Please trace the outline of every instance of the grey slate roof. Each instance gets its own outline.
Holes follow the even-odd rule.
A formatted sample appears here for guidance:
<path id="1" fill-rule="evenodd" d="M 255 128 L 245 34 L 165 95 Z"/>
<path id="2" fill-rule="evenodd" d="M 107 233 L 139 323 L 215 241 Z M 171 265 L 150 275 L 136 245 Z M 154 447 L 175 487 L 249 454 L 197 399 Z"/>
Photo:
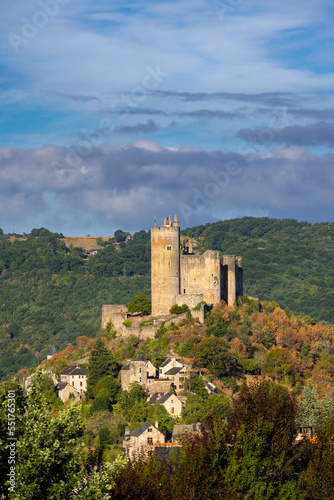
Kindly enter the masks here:
<path id="1" fill-rule="evenodd" d="M 88 369 L 84 368 L 74 367 L 73 371 L 70 372 L 70 375 L 87 375 L 88 371 Z"/>
<path id="2" fill-rule="evenodd" d="M 127 370 L 131 369 L 130 368 L 130 366 L 128 362 L 126 365 L 121 368 L 122 371 Z"/>
<path id="3" fill-rule="evenodd" d="M 154 427 L 150 422 L 146 422 L 141 426 L 130 433 L 130 436 L 138 437 L 150 427 Z"/>
<path id="4" fill-rule="evenodd" d="M 183 368 L 184 367 L 175 367 L 173 368 L 172 368 L 166 372 L 165 371 L 165 375 L 175 375 L 180 372 Z"/>
<path id="5" fill-rule="evenodd" d="M 87 375 L 88 371 L 88 369 L 84 368 L 80 368 L 76 366 L 69 366 L 60 373 L 60 375 Z"/>
<path id="6" fill-rule="evenodd" d="M 70 366 L 66 368 L 59 374 L 62 375 L 67 375 L 75 368 L 72 366 Z"/>
<path id="7" fill-rule="evenodd" d="M 57 390 L 61 390 L 65 388 L 67 384 L 67 382 L 59 382 L 56 387 Z"/>
<path id="8" fill-rule="evenodd" d="M 161 368 L 167 366 L 171 361 L 171 359 L 169 358 L 165 360 L 162 364 L 163 365 L 160 365 Z"/>
<path id="9" fill-rule="evenodd" d="M 149 403 L 152 404 L 162 404 L 168 400 L 169 398 L 173 396 L 176 397 L 175 394 L 174 394 L 167 392 L 167 393 L 160 394 L 162 393 L 154 393 L 152 397 L 150 398 Z"/>
<path id="10" fill-rule="evenodd" d="M 48 355 L 51 356 L 58 353 L 58 351 L 54 344 L 53 344 Z"/>

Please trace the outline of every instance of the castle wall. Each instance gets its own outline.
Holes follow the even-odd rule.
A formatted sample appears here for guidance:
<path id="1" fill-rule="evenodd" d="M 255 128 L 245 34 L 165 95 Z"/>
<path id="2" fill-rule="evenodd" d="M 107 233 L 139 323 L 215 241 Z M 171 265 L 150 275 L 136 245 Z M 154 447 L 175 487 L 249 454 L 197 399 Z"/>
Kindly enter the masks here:
<path id="1" fill-rule="evenodd" d="M 203 297 L 197 303 L 203 300 L 209 304 L 219 303 L 221 299 L 221 266 L 220 251 L 207 250 L 203 255 L 197 254 L 192 255 L 182 254 L 180 257 L 180 271 L 181 277 L 180 290 L 181 294 L 189 295 L 193 295 L 201 293 Z"/>
<path id="2" fill-rule="evenodd" d="M 198 303 L 204 300 L 203 295 L 204 294 L 181 294 L 176 296 L 175 297 L 175 304 L 181 306 L 185 304 L 191 309 L 195 307 Z"/>
<path id="3" fill-rule="evenodd" d="M 180 294 L 180 230 L 178 223 L 173 225 L 165 220 L 165 224 L 160 227 L 151 227 L 151 285 L 152 307 L 152 315 L 164 315 L 169 314 L 170 309 L 173 304 L 174 296 Z"/>
<path id="4" fill-rule="evenodd" d="M 105 328 L 109 321 L 111 321 L 114 329 L 118 331 L 122 328 L 123 324 L 127 317 L 127 307 L 124 305 L 102 305 L 102 323 L 101 328 Z"/>
<path id="5" fill-rule="evenodd" d="M 223 277 L 222 284 L 222 298 L 229 306 L 233 306 L 234 302 L 238 297 L 243 295 L 243 261 L 242 257 L 237 256 L 233 255 L 225 255 L 221 257 L 223 271 L 222 272 Z"/>

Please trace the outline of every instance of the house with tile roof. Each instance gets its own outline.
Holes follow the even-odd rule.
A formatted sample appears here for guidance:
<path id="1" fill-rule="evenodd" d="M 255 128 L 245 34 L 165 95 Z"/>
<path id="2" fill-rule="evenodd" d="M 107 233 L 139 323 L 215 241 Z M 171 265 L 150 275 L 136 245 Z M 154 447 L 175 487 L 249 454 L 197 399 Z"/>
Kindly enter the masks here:
<path id="1" fill-rule="evenodd" d="M 147 401 L 151 404 L 156 404 L 163 405 L 168 413 L 174 418 L 180 417 L 182 413 L 183 407 L 183 403 L 175 394 L 168 392 L 162 393 L 158 392 L 153 394 L 151 398 Z"/>
<path id="2" fill-rule="evenodd" d="M 69 366 L 63 370 L 60 374 L 60 380 L 57 386 L 58 395 L 63 401 L 67 400 L 70 394 L 74 394 L 75 397 L 79 396 L 83 397 L 87 387 L 87 379 L 88 369 L 75 366 Z"/>
<path id="3" fill-rule="evenodd" d="M 152 452 L 156 444 L 165 444 L 165 436 L 158 428 L 158 424 L 156 421 L 156 425 L 152 425 L 150 422 L 146 422 L 141 426 L 130 433 L 129 428 L 130 427 L 126 427 L 123 443 L 123 453 L 131 459 L 136 459 L 142 453 L 147 455 Z"/>

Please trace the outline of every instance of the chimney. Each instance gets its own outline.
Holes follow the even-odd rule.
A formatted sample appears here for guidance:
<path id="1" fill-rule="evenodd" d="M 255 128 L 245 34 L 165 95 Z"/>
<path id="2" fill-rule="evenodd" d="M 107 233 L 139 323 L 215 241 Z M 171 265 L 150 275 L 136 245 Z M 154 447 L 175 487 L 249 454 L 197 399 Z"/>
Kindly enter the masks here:
<path id="1" fill-rule="evenodd" d="M 158 430 L 158 420 L 155 420 L 155 426 Z"/>

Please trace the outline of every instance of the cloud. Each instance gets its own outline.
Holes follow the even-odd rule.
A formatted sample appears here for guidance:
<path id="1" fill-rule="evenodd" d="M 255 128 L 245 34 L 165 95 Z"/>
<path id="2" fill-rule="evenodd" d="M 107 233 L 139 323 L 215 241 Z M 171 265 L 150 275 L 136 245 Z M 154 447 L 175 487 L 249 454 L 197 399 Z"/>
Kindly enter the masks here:
<path id="1" fill-rule="evenodd" d="M 196 118 L 205 119 L 221 119 L 241 117 L 241 115 L 242 114 L 233 112 L 218 110 L 201 109 L 199 110 L 179 112 L 177 114 L 178 116 L 187 117 L 187 116 Z"/>
<path id="2" fill-rule="evenodd" d="M 279 129 L 265 127 L 260 129 L 242 129 L 238 131 L 238 136 L 248 142 L 261 144 L 268 143 L 283 142 L 289 144 L 294 144 L 304 146 L 310 146 L 325 145 L 330 146 L 334 145 L 334 124 L 323 122 L 319 122 L 317 123 L 303 126 L 297 125 L 290 126 Z"/>
<path id="3" fill-rule="evenodd" d="M 157 90 L 156 94 L 162 97 L 172 97 L 189 102 L 199 102 L 216 100 L 229 101 L 237 101 L 245 103 L 255 103 L 266 104 L 272 106 L 288 106 L 295 105 L 300 102 L 301 97 L 296 94 L 290 93 L 273 92 L 261 93 L 239 93 L 217 92 L 180 92 L 169 90 Z"/>
<path id="4" fill-rule="evenodd" d="M 100 99 L 94 96 L 82 95 L 72 95 L 67 97 L 75 101 L 84 102 L 82 103 L 94 101 L 100 102 Z"/>
<path id="5" fill-rule="evenodd" d="M 334 110 L 312 109 L 290 109 L 286 112 L 294 116 L 299 118 L 300 117 L 311 118 L 319 120 L 334 120 Z"/>
<path id="6" fill-rule="evenodd" d="M 155 214 L 161 221 L 165 213 L 178 213 L 183 227 L 200 224 L 211 220 L 248 215 L 265 215 L 273 217 L 292 217 L 303 220 L 332 220 L 334 204 L 332 192 L 334 188 L 333 153 L 324 156 L 310 155 L 304 147 L 278 146 L 264 156 L 252 156 L 216 151 L 205 151 L 185 146 L 175 149 L 166 148 L 145 139 L 135 143 L 114 145 L 105 144 L 85 149 L 81 147 L 66 148 L 51 146 L 30 150 L 15 148 L 0 148 L 0 217 L 11 228 L 27 232 L 34 226 L 40 225 L 69 234 L 107 234 L 120 227 L 128 230 L 147 229 Z"/>
<path id="7" fill-rule="evenodd" d="M 175 121 L 170 122 L 170 124 L 164 127 L 158 124 L 151 119 L 148 119 L 146 123 L 138 123 L 135 125 L 131 125 L 119 127 L 114 128 L 114 132 L 120 134 L 124 134 L 128 135 L 137 134 L 147 134 L 154 133 L 158 132 L 162 130 L 169 130 L 179 126 L 179 123 Z"/>
<path id="8" fill-rule="evenodd" d="M 161 127 L 151 119 L 148 119 L 146 123 L 138 123 L 135 125 L 130 125 L 116 128 L 115 131 L 122 134 L 142 134 L 154 133 L 159 131 Z"/>
<path id="9" fill-rule="evenodd" d="M 119 115 L 150 115 L 163 116 L 167 116 L 167 113 L 161 110 L 159 110 L 148 108 L 122 107 L 124 108 L 120 107 L 119 108 L 106 110 L 104 113 Z"/>

